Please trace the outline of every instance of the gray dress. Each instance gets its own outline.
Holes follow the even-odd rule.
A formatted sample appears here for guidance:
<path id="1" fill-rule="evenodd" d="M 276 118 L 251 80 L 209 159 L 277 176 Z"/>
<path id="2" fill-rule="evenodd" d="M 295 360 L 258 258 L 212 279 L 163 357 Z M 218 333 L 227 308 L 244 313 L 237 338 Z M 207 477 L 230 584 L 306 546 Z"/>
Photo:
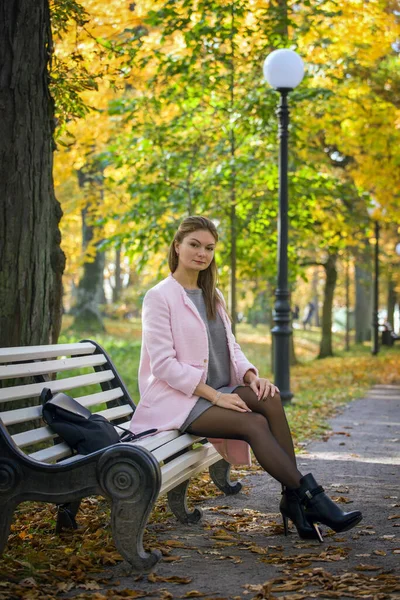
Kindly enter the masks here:
<path id="1" fill-rule="evenodd" d="M 185 289 L 186 293 L 197 309 L 206 327 L 209 347 L 208 374 L 206 384 L 223 393 L 232 393 L 238 386 L 230 386 L 230 358 L 225 328 L 221 317 L 218 312 L 215 320 L 208 320 L 202 289 L 189 290 Z M 204 412 L 213 406 L 212 402 L 200 396 L 199 398 L 183 424 L 180 428 L 182 432 L 186 431 L 187 427 Z"/>

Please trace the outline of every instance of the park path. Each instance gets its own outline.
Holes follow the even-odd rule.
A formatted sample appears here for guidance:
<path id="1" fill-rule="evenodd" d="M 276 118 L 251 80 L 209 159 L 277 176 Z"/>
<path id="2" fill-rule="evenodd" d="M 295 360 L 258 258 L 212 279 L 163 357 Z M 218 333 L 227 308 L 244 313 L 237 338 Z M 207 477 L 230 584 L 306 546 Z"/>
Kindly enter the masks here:
<path id="1" fill-rule="evenodd" d="M 285 598 L 290 599 L 367 597 L 379 599 L 400 597 L 400 588 L 395 593 L 394 580 L 400 586 L 400 386 L 378 386 L 371 389 L 365 397 L 352 402 L 330 421 L 331 431 L 324 441 L 310 442 L 298 457 L 299 467 L 303 473 L 312 472 L 329 494 L 349 510 L 353 508 L 362 509 L 365 518 L 356 528 L 343 534 L 330 535 L 326 529 L 324 545 L 299 539 L 295 530 L 286 539 L 283 535 L 278 506 L 281 486 L 263 472 L 239 473 L 245 486 L 241 493 L 232 497 L 220 496 L 203 502 L 204 519 L 201 524 L 187 526 L 179 525 L 172 518 L 165 523 L 150 525 L 147 539 L 153 547 L 156 540 L 169 561 L 159 563 L 154 574 L 140 578 L 125 575 L 122 564 L 105 573 L 110 582 L 104 589 L 130 589 L 149 593 L 154 597 L 172 598 L 196 597 L 215 598 Z"/>

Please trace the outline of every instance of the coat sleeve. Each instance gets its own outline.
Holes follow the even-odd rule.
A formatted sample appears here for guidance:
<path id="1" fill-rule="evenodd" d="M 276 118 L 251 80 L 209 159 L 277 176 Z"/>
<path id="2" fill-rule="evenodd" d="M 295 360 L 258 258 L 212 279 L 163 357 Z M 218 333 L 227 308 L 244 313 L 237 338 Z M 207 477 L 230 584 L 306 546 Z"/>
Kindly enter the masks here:
<path id="1" fill-rule="evenodd" d="M 234 359 L 237 369 L 239 379 L 241 383 L 244 383 L 244 376 L 248 370 L 252 370 L 258 378 L 259 373 L 257 368 L 247 359 L 236 340 L 229 327 L 230 336 L 230 346 L 233 351 Z M 226 314 L 226 318 L 229 319 L 224 298 L 222 292 L 217 288 L 217 292 L 220 298 L 221 304 L 224 309 Z"/>
<path id="2" fill-rule="evenodd" d="M 151 289 L 146 295 L 144 299 L 142 312 L 143 338 L 150 360 L 151 372 L 156 378 L 165 382 L 171 387 L 191 397 L 202 378 L 203 370 L 177 360 L 170 320 L 170 311 L 166 300 L 158 290 Z"/>

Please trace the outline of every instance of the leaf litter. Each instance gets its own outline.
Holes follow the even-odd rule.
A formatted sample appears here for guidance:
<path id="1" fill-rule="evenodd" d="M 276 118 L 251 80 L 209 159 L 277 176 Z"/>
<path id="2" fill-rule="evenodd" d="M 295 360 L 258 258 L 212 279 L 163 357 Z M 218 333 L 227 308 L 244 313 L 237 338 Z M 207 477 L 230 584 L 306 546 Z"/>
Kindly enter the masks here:
<path id="1" fill-rule="evenodd" d="M 96 575 L 122 561 L 111 537 L 109 508 L 105 499 L 96 497 L 83 500 L 78 517 L 80 529 L 72 534 L 64 533 L 59 537 L 54 535 L 55 511 L 54 506 L 31 502 L 22 503 L 15 513 L 9 541 L 0 563 L 0 600 L 20 599 L 27 600 L 52 600 L 66 593 L 79 592 L 74 598 L 96 600 L 146 597 L 147 593 L 139 590 L 108 590 L 100 592 L 96 585 L 117 585 L 114 579 L 96 579 Z M 365 570 L 370 566 L 367 561 L 359 566 L 361 570 L 333 576 L 318 568 L 310 568 L 314 562 L 337 562 L 346 560 L 347 550 L 335 547 L 286 556 L 282 546 L 262 545 L 244 541 L 242 533 L 250 536 L 254 531 L 269 536 L 282 532 L 282 526 L 277 524 L 276 515 L 245 509 L 241 511 L 222 503 L 225 499 L 210 481 L 205 473 L 191 481 L 189 500 L 195 503 L 221 495 L 221 505 L 209 509 L 229 518 L 220 521 L 217 529 L 210 530 L 214 533 L 214 551 L 193 548 L 179 540 L 157 541 L 156 533 L 175 530 L 165 498 L 159 499 L 149 520 L 153 527 L 145 532 L 144 541 L 146 548 L 160 548 L 165 562 L 178 562 L 186 559 L 181 550 L 196 550 L 205 554 L 214 552 L 218 560 L 238 563 L 243 559 L 228 550 L 229 544 L 252 554 L 254 560 L 278 565 L 285 570 L 284 581 L 275 578 L 271 593 L 282 593 L 291 600 L 316 597 L 338 597 L 339 589 L 342 596 L 382 599 L 399 589 L 399 580 L 392 573 Z M 298 399 L 288 409 L 297 448 L 303 445 L 302 440 L 327 434 L 323 420 L 333 415 L 339 406 L 350 399 L 349 391 L 334 388 L 342 368 L 342 360 L 314 364 L 300 368 L 293 381 Z M 396 383 L 388 376 L 399 371 L 392 356 L 391 363 L 374 365 L 366 358 L 353 360 L 358 369 L 352 369 L 351 393 L 359 396 L 359 390 L 372 382 L 371 377 L 377 375 L 382 383 Z M 310 585 L 320 584 L 320 590 L 304 593 L 299 590 L 276 592 L 277 584 L 300 586 L 305 577 Z M 330 484 L 338 502 L 349 503 L 344 495 L 350 490 L 342 484 Z M 166 589 L 154 589 L 151 594 L 165 600 L 175 597 Z M 380 539 L 396 543 L 397 547 L 388 549 L 387 553 L 400 554 L 396 536 L 383 535 Z M 256 464 L 250 468 L 238 470 L 238 475 L 262 473 Z M 400 526 L 400 516 L 397 512 L 387 518 L 393 527 Z M 309 401 L 304 395 L 309 386 L 313 382 L 313 398 Z M 386 495 L 393 502 L 391 509 L 399 508 L 398 496 Z M 370 536 L 376 533 L 364 526 L 361 535 Z M 376 558 L 383 557 L 382 549 L 370 550 Z M 268 585 L 263 591 L 256 591 L 260 598 L 267 598 Z M 319 392 L 329 386 L 329 398 Z M 195 589 L 191 597 L 206 597 Z M 294 547 L 307 549 L 307 543 L 299 543 Z M 169 581 L 174 587 L 189 584 Z M 335 432 L 331 435 L 350 436 L 345 432 Z M 336 536 L 335 541 L 345 541 Z"/>

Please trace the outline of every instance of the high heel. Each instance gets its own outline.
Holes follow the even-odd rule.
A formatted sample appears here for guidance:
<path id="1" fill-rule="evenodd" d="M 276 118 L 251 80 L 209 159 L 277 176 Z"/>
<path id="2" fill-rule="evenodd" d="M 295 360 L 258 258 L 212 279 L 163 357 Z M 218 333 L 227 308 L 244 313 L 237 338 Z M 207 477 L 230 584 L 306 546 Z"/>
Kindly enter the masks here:
<path id="1" fill-rule="evenodd" d="M 280 510 L 283 522 L 285 536 L 288 536 L 288 519 L 290 519 L 294 524 L 300 537 L 303 539 L 319 539 L 320 542 L 324 542 L 320 531 L 317 525 L 309 522 L 297 495 L 295 491 L 290 489 L 286 489 L 282 486 L 282 496 L 280 504 Z"/>
<path id="2" fill-rule="evenodd" d="M 317 536 L 321 544 L 322 542 L 323 544 L 323 539 L 322 534 L 317 524 L 313 522 L 312 525 L 313 529 L 314 529 Z"/>
<path id="3" fill-rule="evenodd" d="M 349 530 L 359 523 L 362 519 L 362 513 L 358 511 L 345 512 L 330 499 L 325 493 L 323 488 L 317 484 L 312 474 L 310 473 L 301 478 L 299 488 L 296 488 L 295 492 L 304 508 L 304 514 L 307 520 L 311 524 L 317 522 L 325 524 L 336 532 L 341 532 Z"/>

